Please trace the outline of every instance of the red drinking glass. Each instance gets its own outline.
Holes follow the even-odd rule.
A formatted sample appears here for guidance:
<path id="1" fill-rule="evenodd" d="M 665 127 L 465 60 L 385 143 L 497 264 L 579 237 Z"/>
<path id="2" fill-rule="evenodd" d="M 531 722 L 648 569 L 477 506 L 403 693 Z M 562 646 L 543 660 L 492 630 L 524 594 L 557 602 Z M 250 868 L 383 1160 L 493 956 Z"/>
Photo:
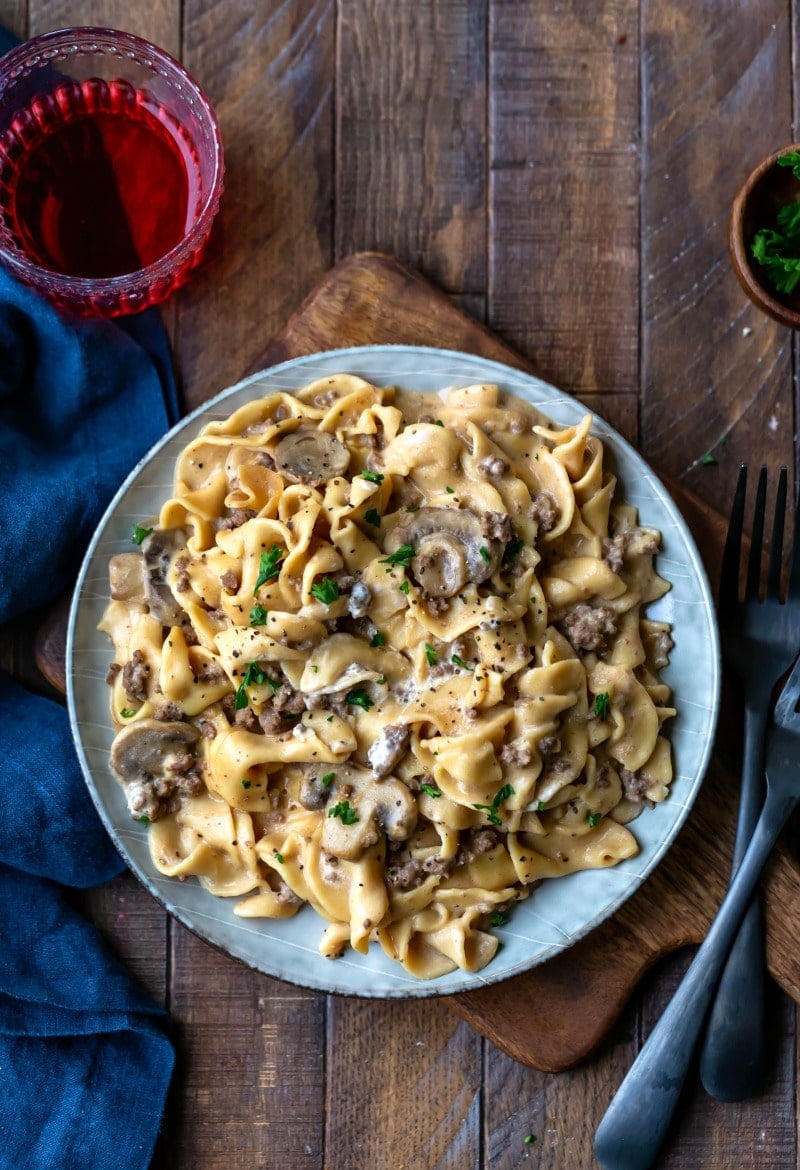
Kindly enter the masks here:
<path id="1" fill-rule="evenodd" d="M 201 259 L 218 209 L 223 187 L 223 151 L 217 119 L 203 91 L 173 57 L 143 39 L 119 30 L 86 27 L 52 31 L 26 42 L 0 58 L 0 262 L 55 303 L 83 315 L 112 316 L 136 312 L 163 300 L 188 279 Z"/>

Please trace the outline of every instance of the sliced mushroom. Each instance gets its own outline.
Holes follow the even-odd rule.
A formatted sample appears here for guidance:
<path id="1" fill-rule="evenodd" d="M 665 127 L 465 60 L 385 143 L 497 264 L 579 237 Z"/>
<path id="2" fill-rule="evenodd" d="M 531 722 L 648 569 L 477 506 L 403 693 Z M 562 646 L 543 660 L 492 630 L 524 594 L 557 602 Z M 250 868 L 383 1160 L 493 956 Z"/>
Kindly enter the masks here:
<path id="1" fill-rule="evenodd" d="M 193 725 L 183 722 L 160 722 L 154 719 L 143 719 L 120 730 L 112 745 L 110 759 L 111 769 L 125 789 L 129 808 L 133 816 L 145 815 L 151 820 L 157 819 L 170 799 L 178 792 L 196 791 L 200 784 L 199 778 L 194 770 L 196 747 L 201 735 Z"/>
<path id="2" fill-rule="evenodd" d="M 113 556 L 109 562 L 109 579 L 111 596 L 114 600 L 137 601 L 144 605 L 145 601 L 143 563 L 142 557 L 137 553 L 124 553 Z"/>
<path id="3" fill-rule="evenodd" d="M 390 530 L 384 543 L 385 550 L 390 554 L 406 544 L 415 550 L 410 563 L 413 573 L 427 595 L 437 597 L 452 597 L 469 581 L 480 583 L 488 579 L 497 569 L 504 547 L 502 542 L 485 533 L 481 519 L 470 510 L 442 507 L 423 507 L 418 512 L 407 515 Z"/>
<path id="4" fill-rule="evenodd" d="M 336 770 L 336 780 L 332 783 L 322 835 L 322 848 L 329 853 L 346 860 L 355 860 L 362 856 L 365 850 L 379 841 L 382 833 L 392 842 L 407 840 L 415 830 L 417 819 L 417 806 L 413 796 L 405 784 L 396 779 L 376 780 L 370 771 L 353 765 L 341 765 Z M 347 823 L 354 812 L 356 819 Z"/>
<path id="5" fill-rule="evenodd" d="M 350 454 L 345 446 L 329 433 L 309 428 L 301 427 L 280 439 L 271 451 L 277 469 L 286 480 L 293 483 L 318 484 L 345 473 L 349 465 Z"/>
<path id="6" fill-rule="evenodd" d="M 183 618 L 183 611 L 176 601 L 167 583 L 167 574 L 173 559 L 186 545 L 186 533 L 181 529 L 156 529 L 142 542 L 142 550 L 144 558 L 144 592 L 151 613 L 164 625 L 170 626 L 180 624 Z"/>

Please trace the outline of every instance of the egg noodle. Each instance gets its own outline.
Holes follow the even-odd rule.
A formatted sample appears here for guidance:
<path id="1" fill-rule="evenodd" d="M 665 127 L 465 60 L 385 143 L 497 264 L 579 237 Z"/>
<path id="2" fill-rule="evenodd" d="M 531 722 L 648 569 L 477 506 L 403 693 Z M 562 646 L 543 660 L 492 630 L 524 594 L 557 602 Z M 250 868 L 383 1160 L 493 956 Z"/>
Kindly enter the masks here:
<path id="1" fill-rule="evenodd" d="M 100 625 L 115 645 L 109 680 L 115 729 L 110 766 L 125 789 L 131 815 L 147 823 L 152 863 L 165 876 L 197 878 L 213 895 L 238 898 L 233 911 L 243 918 L 286 918 L 308 902 L 326 922 L 319 951 L 331 957 L 376 943 L 418 978 L 484 968 L 499 946 L 494 932 L 540 880 L 613 864 L 638 852 L 628 821 L 668 794 L 673 762 L 661 725 L 675 713 L 660 673 L 672 645 L 667 624 L 646 619 L 643 608 L 669 588 L 653 567 L 661 535 L 639 526 L 636 510 L 619 501 L 590 417 L 562 429 L 492 385 L 470 385 L 425 395 L 339 374 L 290 393 L 273 393 L 205 426 L 177 458 L 173 496 L 133 534 L 138 548 L 111 558 L 111 599 Z"/>

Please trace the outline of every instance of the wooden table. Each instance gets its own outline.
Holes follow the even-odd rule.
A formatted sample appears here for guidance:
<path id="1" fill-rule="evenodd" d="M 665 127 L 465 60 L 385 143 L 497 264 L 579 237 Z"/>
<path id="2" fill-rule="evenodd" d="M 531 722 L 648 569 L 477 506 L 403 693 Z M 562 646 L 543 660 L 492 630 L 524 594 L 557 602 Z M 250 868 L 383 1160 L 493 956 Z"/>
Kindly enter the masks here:
<path id="1" fill-rule="evenodd" d="M 144 35 L 181 58 L 206 89 L 220 116 L 228 167 L 222 219 L 205 270 L 164 309 L 188 407 L 241 378 L 328 269 L 349 253 L 378 248 L 417 268 L 562 388 L 581 396 L 628 437 L 654 466 L 724 513 L 740 460 L 795 466 L 794 338 L 750 306 L 734 282 L 726 252 L 726 219 L 735 188 L 761 156 L 792 140 L 796 5 L 774 0 L 421 0 L 301 0 L 0 0 L 0 21 L 21 35 L 72 24 L 111 24 Z M 481 1038 L 441 1000 L 389 1003 L 328 998 L 255 975 L 174 924 L 127 875 L 81 902 L 131 968 L 172 1013 L 179 1027 L 179 1064 L 154 1170 L 228 1170 L 232 1167 L 351 1170 L 461 1170 L 523 1166 L 577 1170 L 593 1167 L 592 1135 L 610 1098 L 679 978 L 686 954 L 661 963 L 632 999 L 618 1028 L 596 1055 L 569 1073 L 545 1074 L 517 1062 Z M 764 1096 L 739 1106 L 718 1105 L 691 1079 L 678 1123 L 658 1165 L 673 1170 L 797 1167 L 797 1020 L 794 1005 L 775 991 L 770 1004 L 774 1072 Z M 23 621 L 6 633 L 4 660 L 30 679 L 30 630 Z"/>

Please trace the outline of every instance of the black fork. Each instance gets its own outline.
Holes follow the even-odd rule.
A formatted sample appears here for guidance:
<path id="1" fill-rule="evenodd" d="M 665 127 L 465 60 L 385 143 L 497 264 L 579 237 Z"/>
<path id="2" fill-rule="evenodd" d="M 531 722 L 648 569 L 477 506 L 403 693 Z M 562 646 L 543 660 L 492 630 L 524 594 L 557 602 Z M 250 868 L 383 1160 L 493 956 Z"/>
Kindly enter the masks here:
<path id="1" fill-rule="evenodd" d="M 743 597 L 739 589 L 747 484 L 747 465 L 741 466 L 723 556 L 718 608 L 725 663 L 741 684 L 744 700 L 744 747 L 733 868 L 735 874 L 752 835 L 763 800 L 763 747 L 771 696 L 776 683 L 793 662 L 800 648 L 800 541 L 793 539 L 787 599 L 782 601 L 781 578 L 784 555 L 784 527 L 787 497 L 787 471 L 781 467 L 776 491 L 765 589 L 761 594 L 762 563 L 767 491 L 767 469 L 762 467 L 759 473 Z M 764 1086 L 767 1062 L 764 1011 L 764 955 L 762 915 L 759 899 L 754 897 L 743 920 L 721 978 L 707 1026 L 700 1062 L 700 1074 L 704 1087 L 716 1099 L 737 1102 L 755 1096 Z"/>

